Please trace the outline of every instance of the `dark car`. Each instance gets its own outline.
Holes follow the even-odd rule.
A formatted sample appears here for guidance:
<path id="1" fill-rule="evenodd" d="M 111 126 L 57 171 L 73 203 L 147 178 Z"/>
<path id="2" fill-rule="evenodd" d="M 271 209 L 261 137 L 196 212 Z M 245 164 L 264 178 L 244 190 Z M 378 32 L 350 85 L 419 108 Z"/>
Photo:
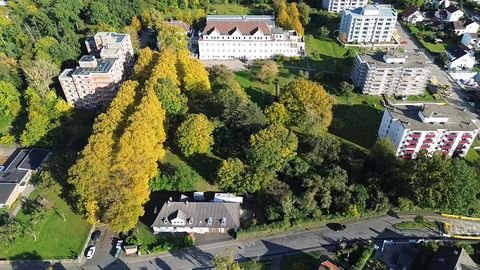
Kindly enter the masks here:
<path id="1" fill-rule="evenodd" d="M 91 238 L 92 241 L 96 242 L 100 239 L 101 235 L 101 231 L 99 230 L 97 230 L 93 232 Z"/>
<path id="2" fill-rule="evenodd" d="M 326 224 L 328 228 L 337 232 L 342 231 L 346 229 L 346 225 L 343 225 L 339 223 L 329 223 L 327 224 Z"/>

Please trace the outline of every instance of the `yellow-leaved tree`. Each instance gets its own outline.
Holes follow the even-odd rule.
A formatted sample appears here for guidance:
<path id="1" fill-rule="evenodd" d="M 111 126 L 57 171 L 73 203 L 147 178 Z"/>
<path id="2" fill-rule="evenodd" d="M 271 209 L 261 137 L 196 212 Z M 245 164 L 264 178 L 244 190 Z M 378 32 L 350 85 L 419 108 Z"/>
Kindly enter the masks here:
<path id="1" fill-rule="evenodd" d="M 177 68 L 181 81 L 183 89 L 185 90 L 187 94 L 195 96 L 202 96 L 211 94 L 211 87 L 209 79 L 209 75 L 203 64 L 197 58 L 193 58 L 190 53 L 187 49 L 182 49 L 184 50 L 179 51 L 178 56 Z"/>
<path id="2" fill-rule="evenodd" d="M 303 79 L 292 81 L 285 86 L 280 97 L 279 103 L 284 105 L 289 113 L 289 119 L 292 125 L 296 125 L 306 133 L 317 134 L 325 130 L 330 126 L 332 119 L 332 108 L 333 104 L 332 100 L 322 86 L 316 83 Z"/>
<path id="3" fill-rule="evenodd" d="M 136 80 L 140 81 L 144 81 L 150 76 L 152 68 L 154 64 L 154 53 L 150 48 L 146 47 L 146 48 L 141 49 L 138 54 L 137 60 L 133 71 L 133 76 Z"/>
<path id="4" fill-rule="evenodd" d="M 119 126 L 125 121 L 127 109 L 134 103 L 135 93 L 139 84 L 135 81 L 126 81 L 122 85 L 117 95 L 106 112 L 98 116 L 93 127 L 93 132 L 89 139 L 88 143 L 80 154 L 75 164 L 70 169 L 68 175 L 68 182 L 74 186 L 74 192 L 79 198 L 80 208 L 85 208 L 87 219 L 92 225 L 98 222 L 106 222 L 99 211 L 108 207 L 111 202 L 105 199 L 112 197 L 111 183 L 114 182 L 111 178 L 111 171 L 113 151 L 114 146 L 119 137 L 116 136 Z"/>
<path id="5" fill-rule="evenodd" d="M 105 212 L 105 217 L 109 222 L 110 228 L 115 231 L 127 231 L 133 228 L 138 221 L 138 218 L 144 214 L 143 204 L 147 202 L 150 194 L 149 185 L 149 180 L 157 174 L 157 165 L 159 160 L 164 157 L 165 152 L 163 146 L 166 136 L 164 129 L 165 111 L 162 107 L 153 89 L 146 89 L 139 104 L 129 118 L 127 127 L 121 136 L 117 146 L 117 151 L 114 155 L 112 169 L 112 175 L 115 180 L 111 182 L 111 189 L 115 191 L 116 195 L 116 200 Z"/>
<path id="6" fill-rule="evenodd" d="M 171 48 L 167 48 L 161 52 L 154 66 L 150 77 L 147 83 L 148 87 L 146 88 L 152 89 L 156 86 L 160 79 L 169 79 L 173 83 L 179 87 L 180 83 L 177 73 L 176 67 L 177 59 L 177 55 L 175 51 Z"/>

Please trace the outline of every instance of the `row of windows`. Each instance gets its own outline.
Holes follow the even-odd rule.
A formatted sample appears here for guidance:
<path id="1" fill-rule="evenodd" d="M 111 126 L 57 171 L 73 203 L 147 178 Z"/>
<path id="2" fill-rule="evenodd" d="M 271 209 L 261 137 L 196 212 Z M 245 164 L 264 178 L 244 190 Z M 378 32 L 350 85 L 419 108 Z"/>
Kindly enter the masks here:
<path id="1" fill-rule="evenodd" d="M 258 51 L 256 50 L 238 50 L 232 49 L 234 50 L 217 50 L 211 49 L 213 50 L 206 49 L 205 50 L 201 50 L 202 53 L 207 52 L 233 52 L 233 53 L 237 52 L 241 53 L 242 52 L 246 53 L 247 52 L 251 52 L 255 53 Z M 294 53 L 298 51 L 294 49 L 288 50 L 273 50 L 269 49 L 271 50 L 258 50 L 259 53 L 264 52 L 268 52 L 272 53 L 277 52 L 277 53 L 282 52 L 290 52 Z"/>
<path id="2" fill-rule="evenodd" d="M 221 36 L 204 36 L 204 39 L 224 40 L 231 40 L 229 39 L 236 40 L 241 40 L 239 39 L 248 40 L 252 40 L 252 38 L 255 40 L 267 40 L 271 38 L 270 36 L 258 37 L 256 37 L 248 36 L 248 38 L 245 36 L 239 37 Z"/>
<path id="3" fill-rule="evenodd" d="M 289 43 L 283 42 L 281 43 L 277 42 L 273 43 L 272 42 L 268 43 L 201 43 L 201 46 L 206 47 L 218 47 L 227 45 L 228 46 L 233 46 L 231 45 L 238 46 L 263 46 L 273 46 L 277 47 L 286 46 L 296 47 L 297 45 L 297 43 Z"/>

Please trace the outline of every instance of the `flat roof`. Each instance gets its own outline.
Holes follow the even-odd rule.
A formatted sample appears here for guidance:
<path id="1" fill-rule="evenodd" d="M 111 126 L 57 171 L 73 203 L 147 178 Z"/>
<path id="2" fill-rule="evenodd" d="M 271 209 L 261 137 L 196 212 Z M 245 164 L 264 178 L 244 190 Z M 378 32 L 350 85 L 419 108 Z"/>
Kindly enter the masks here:
<path id="1" fill-rule="evenodd" d="M 350 9 L 344 10 L 345 14 L 350 14 L 353 16 L 363 16 L 384 17 L 397 17 L 397 13 L 395 9 L 390 5 L 368 5 L 364 7 L 361 7 L 349 10 Z"/>
<path id="2" fill-rule="evenodd" d="M 373 66 L 381 68 L 393 68 L 397 67 L 414 68 L 426 68 L 425 64 L 430 63 L 430 61 L 427 57 L 423 52 L 407 52 L 403 53 L 395 52 L 388 52 L 386 56 L 393 57 L 406 57 L 405 63 L 386 63 L 384 59 L 383 60 L 384 53 L 368 54 L 359 54 L 358 56 L 362 61 L 367 63 Z"/>
<path id="3" fill-rule="evenodd" d="M 72 75 L 88 75 L 91 73 L 108 73 L 111 69 L 115 63 L 116 59 L 112 58 L 107 58 L 103 59 L 97 59 L 97 66 L 95 67 L 76 67 L 72 73 Z"/>
<path id="4" fill-rule="evenodd" d="M 386 108 L 394 119 L 398 119 L 402 122 L 404 127 L 407 129 L 422 131 L 435 131 L 439 129 L 444 129 L 452 131 L 472 131 L 476 129 L 479 129 L 478 118 L 468 111 L 461 108 L 449 105 L 436 105 L 431 104 L 427 105 L 398 105 L 394 106 L 394 110 Z M 433 123 L 423 122 L 418 115 L 420 111 L 424 111 L 424 115 L 436 115 L 442 117 L 448 117 L 448 121 L 444 123 Z"/>

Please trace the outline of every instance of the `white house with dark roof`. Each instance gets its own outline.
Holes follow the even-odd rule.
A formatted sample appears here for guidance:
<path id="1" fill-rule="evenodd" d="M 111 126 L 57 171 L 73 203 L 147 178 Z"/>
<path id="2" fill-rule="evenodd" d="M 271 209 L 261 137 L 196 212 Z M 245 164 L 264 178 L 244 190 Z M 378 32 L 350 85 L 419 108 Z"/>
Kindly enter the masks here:
<path id="1" fill-rule="evenodd" d="M 446 51 L 448 59 L 445 64 L 448 69 L 472 69 L 476 63 L 475 57 L 472 55 L 468 47 L 466 47 L 461 44 L 462 45 L 456 46 Z"/>
<path id="2" fill-rule="evenodd" d="M 425 105 L 421 106 L 407 105 L 401 105 L 385 109 L 378 133 L 379 138 L 386 138 L 392 141 L 395 149 L 396 156 L 406 159 L 416 158 L 418 152 L 425 151 L 430 154 L 439 151 L 442 155 L 464 157 L 468 151 L 479 132 L 479 124 L 476 116 L 471 113 L 464 108 L 447 105 Z"/>
<path id="3" fill-rule="evenodd" d="M 458 21 L 463 17 L 464 13 L 462 10 L 461 10 L 456 6 L 451 5 L 444 9 L 440 9 L 435 12 L 434 16 L 443 21 L 450 22 Z"/>
<path id="4" fill-rule="evenodd" d="M 474 20 L 468 19 L 465 21 L 456 21 L 452 22 L 454 31 L 455 34 L 459 36 L 464 34 L 467 33 L 477 33 L 479 29 L 480 25 L 476 22 Z"/>
<path id="5" fill-rule="evenodd" d="M 275 26 L 275 16 L 207 16 L 206 26 L 200 35 L 198 40 L 199 58 L 205 60 L 242 59 L 264 59 L 271 58 L 276 55 L 283 55 L 288 57 L 303 56 L 305 49 L 305 43 L 302 37 L 294 30 L 285 30 Z"/>
<path id="6" fill-rule="evenodd" d="M 240 204 L 231 202 L 190 202 L 186 200 L 181 202 L 175 202 L 169 201 L 165 202 L 152 225 L 153 233 L 174 232 L 199 233 L 199 234 L 210 233 L 227 233 L 232 230 L 237 231 L 240 226 Z"/>
<path id="7" fill-rule="evenodd" d="M 461 43 L 462 44 L 472 50 L 478 50 L 480 47 L 480 41 L 479 37 L 477 33 L 466 33 L 462 36 Z"/>
<path id="8" fill-rule="evenodd" d="M 411 24 L 415 24 L 419 22 L 421 22 L 425 20 L 425 16 L 424 14 L 419 8 L 415 7 L 409 7 L 402 12 L 400 16 L 403 21 Z"/>
<path id="9" fill-rule="evenodd" d="M 0 168 L 0 208 L 10 207 L 24 190 L 28 183 L 33 173 L 39 171 L 41 168 L 42 163 L 48 159 L 50 155 L 49 150 L 34 148 L 32 149 L 22 149 L 16 150 Z"/>
<path id="10" fill-rule="evenodd" d="M 348 9 L 352 9 L 365 6 L 368 4 L 368 0 L 322 0 L 322 7 L 329 12 L 334 12 L 338 13 L 343 11 L 344 10 Z"/>

